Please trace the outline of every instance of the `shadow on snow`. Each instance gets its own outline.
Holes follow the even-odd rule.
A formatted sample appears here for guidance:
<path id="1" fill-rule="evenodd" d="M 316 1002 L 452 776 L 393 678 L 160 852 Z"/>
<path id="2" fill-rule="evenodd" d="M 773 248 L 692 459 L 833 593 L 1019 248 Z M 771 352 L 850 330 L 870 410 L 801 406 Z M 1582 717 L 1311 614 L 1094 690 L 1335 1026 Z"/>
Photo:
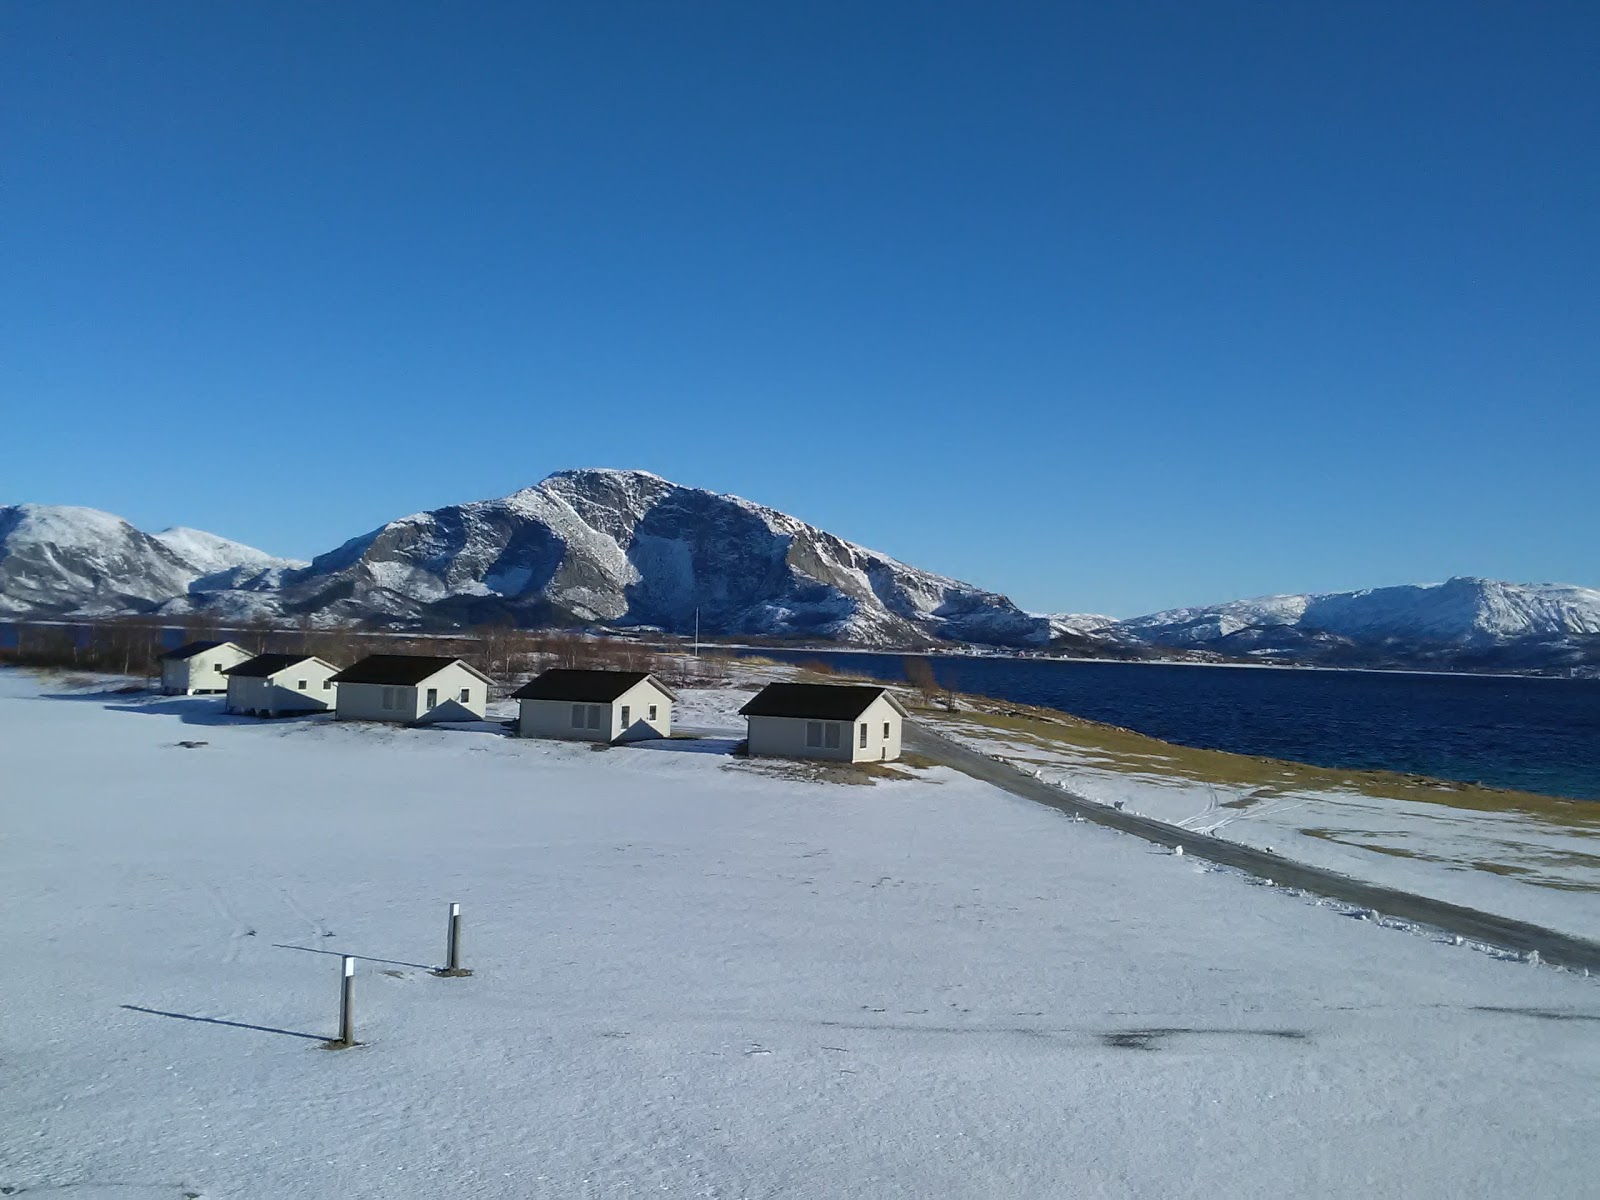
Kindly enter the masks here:
<path id="1" fill-rule="evenodd" d="M 625 743 L 630 749 L 651 750 L 680 753 L 721 755 L 730 756 L 743 739 L 698 736 L 651 739 Z"/>
<path id="2" fill-rule="evenodd" d="M 155 1009 L 137 1005 L 125 1004 L 121 1006 L 124 1010 L 200 1023 L 212 1024 L 299 1038 L 321 1042 L 328 1040 L 325 1036 L 217 1018 L 199 1016 Z"/>
<path id="3" fill-rule="evenodd" d="M 155 699 L 142 703 L 129 700 L 128 696 L 110 690 L 90 693 L 48 694 L 46 698 L 61 701 L 84 701 L 100 703 L 107 711 L 178 718 L 182 723 L 190 725 L 215 726 L 265 723 L 301 722 L 313 719 L 331 719 L 331 712 L 303 712 L 267 718 L 227 713 L 223 696 L 178 696 Z"/>
<path id="4" fill-rule="evenodd" d="M 353 953 L 348 951 L 316 948 L 283 943 L 272 943 L 272 947 L 323 955 L 354 958 L 358 960 L 397 966 L 402 966 L 431 971 L 437 969 L 434 965 L 423 964 L 401 960 L 395 960 Z"/>

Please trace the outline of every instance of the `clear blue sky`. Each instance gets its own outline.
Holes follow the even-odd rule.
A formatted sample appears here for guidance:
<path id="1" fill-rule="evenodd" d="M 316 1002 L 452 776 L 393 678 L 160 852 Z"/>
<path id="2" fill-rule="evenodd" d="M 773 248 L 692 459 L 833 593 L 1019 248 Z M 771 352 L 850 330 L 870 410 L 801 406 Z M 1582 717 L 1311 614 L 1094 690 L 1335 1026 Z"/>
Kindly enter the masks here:
<path id="1" fill-rule="evenodd" d="M 151 529 L 181 522 L 303 557 L 410 511 L 511 492 L 566 466 L 629 466 L 762 501 L 914 563 L 1007 592 L 1027 608 L 1125 614 L 1270 592 L 1339 589 L 1473 574 L 1600 585 L 1600 4 L 1584 3 L 666 3 L 7 3 L 1 8 L 0 499 L 100 506 Z"/>

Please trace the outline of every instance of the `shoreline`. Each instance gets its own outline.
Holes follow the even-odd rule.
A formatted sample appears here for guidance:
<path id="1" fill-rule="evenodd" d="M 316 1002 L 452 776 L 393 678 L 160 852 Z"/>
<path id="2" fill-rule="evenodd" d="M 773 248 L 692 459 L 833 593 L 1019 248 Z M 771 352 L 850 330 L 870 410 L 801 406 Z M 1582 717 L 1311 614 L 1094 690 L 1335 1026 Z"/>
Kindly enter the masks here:
<path id="1" fill-rule="evenodd" d="M 967 652 L 956 649 L 917 649 L 855 646 L 832 643 L 823 645 L 779 646 L 733 641 L 701 641 L 701 652 L 744 651 L 754 653 L 869 655 L 904 658 L 975 659 L 1012 662 L 1041 662 L 1138 667 L 1186 667 L 1372 675 L 1544 680 L 1600 684 L 1600 675 L 1570 675 L 1508 671 L 1439 670 L 1415 667 L 1346 667 L 1301 663 L 1241 661 L 1205 661 L 1177 658 L 1130 659 L 1006 652 L 996 649 Z M 366 629 L 352 626 L 317 626 L 311 631 L 318 634 L 345 632 L 360 636 L 423 640 L 477 640 L 482 634 L 475 626 L 449 630 Z M 581 629 L 539 629 L 518 630 L 526 635 L 569 635 L 590 639 L 640 645 L 661 652 L 675 652 L 682 647 L 633 636 L 626 630 L 612 629 L 599 634 Z M 0 614 L 0 629 L 33 627 L 86 628 L 125 620 L 116 616 L 28 618 Z M 264 632 L 258 628 L 237 624 L 218 624 L 215 632 L 243 634 Z M 152 624 L 162 632 L 183 633 L 183 622 Z M 298 632 L 296 626 L 274 626 L 265 632 L 282 634 Z M 666 637 L 664 631 L 653 629 L 651 633 Z"/>
<path id="2" fill-rule="evenodd" d="M 1383 767 L 1333 765 L 1173 741 L 1139 730 L 1045 705 L 970 692 L 940 690 L 940 694 L 956 700 L 966 712 L 991 713 L 993 708 L 1009 708 L 1069 727 L 1080 726 L 1138 739 L 1178 754 L 1218 755 L 1253 763 L 1269 764 L 1300 771 L 1325 772 L 1404 784 L 1416 783 L 1445 792 L 1477 791 L 1507 797 L 1525 796 L 1557 804 L 1584 806 L 1600 805 L 1600 801 L 1472 780 L 1454 779 L 1422 772 Z M 854 677 L 909 692 L 916 691 L 902 680 L 885 680 L 865 675 Z M 949 713 L 937 708 L 918 708 L 912 710 L 923 718 L 959 717 L 961 712 Z M 805 672 L 803 663 L 778 663 Z"/>
<path id="3" fill-rule="evenodd" d="M 957 661 L 971 659 L 1012 662 L 1067 663 L 1079 665 L 1146 667 L 1182 667 L 1391 676 L 1395 675 L 1454 678 L 1508 679 L 1588 683 L 1600 683 L 1600 677 L 1536 674 L 1512 672 L 1453 671 L 1414 668 L 1337 667 L 1306 664 L 1250 662 L 1212 662 L 1176 659 L 1149 659 L 1143 660 L 1081 657 L 1073 655 L 1030 655 L 993 652 L 968 653 L 948 650 L 908 650 L 862 647 L 776 647 L 737 643 L 702 643 L 702 650 L 745 650 L 757 655 L 769 652 L 789 654 L 834 654 L 873 655 L 898 658 L 943 658 Z"/>

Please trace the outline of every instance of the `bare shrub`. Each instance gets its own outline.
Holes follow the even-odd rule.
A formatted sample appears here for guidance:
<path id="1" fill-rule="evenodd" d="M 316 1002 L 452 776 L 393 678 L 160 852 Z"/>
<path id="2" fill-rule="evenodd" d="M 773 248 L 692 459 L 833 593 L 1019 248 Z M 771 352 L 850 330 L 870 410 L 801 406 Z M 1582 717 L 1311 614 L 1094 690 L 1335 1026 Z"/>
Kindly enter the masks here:
<path id="1" fill-rule="evenodd" d="M 906 657 L 903 661 L 903 667 L 907 682 L 920 694 L 924 707 L 931 707 L 934 699 L 940 689 L 930 660 L 923 657 Z"/>

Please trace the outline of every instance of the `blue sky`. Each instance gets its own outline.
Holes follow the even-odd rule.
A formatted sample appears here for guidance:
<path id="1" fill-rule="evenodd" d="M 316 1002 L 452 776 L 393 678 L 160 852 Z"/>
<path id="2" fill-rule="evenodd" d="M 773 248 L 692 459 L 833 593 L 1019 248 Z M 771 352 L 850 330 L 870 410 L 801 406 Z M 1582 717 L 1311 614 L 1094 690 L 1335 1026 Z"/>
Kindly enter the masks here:
<path id="1" fill-rule="evenodd" d="M 1600 445 L 1600 5 L 1545 3 L 802 4 L 12 3 L 0 14 L 0 116 L 6 183 L 0 238 L 0 500 L 100 506 L 148 528 L 184 523 L 301 557 L 416 509 L 509 493 L 566 466 L 629 466 L 762 501 L 913 563 L 1004 591 L 1028 608 L 1127 614 L 1277 591 L 1331 590 L 1474 574 L 1599 585 L 1595 448 Z"/>

